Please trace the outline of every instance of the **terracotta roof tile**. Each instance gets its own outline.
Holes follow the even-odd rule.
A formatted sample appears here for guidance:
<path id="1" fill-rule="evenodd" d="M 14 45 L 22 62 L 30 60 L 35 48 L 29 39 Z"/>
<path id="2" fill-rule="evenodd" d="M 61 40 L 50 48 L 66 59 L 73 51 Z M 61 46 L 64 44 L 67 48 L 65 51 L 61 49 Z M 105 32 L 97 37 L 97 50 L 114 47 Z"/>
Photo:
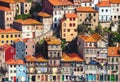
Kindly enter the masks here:
<path id="1" fill-rule="evenodd" d="M 96 40 L 92 37 L 88 35 L 81 35 L 79 36 L 83 41 L 88 42 L 96 42 Z"/>
<path id="2" fill-rule="evenodd" d="M 80 12 L 90 12 L 97 13 L 98 11 L 93 9 L 92 7 L 79 7 L 75 9 L 77 10 L 75 11 Z"/>
<path id="3" fill-rule="evenodd" d="M 110 7 L 111 6 L 110 1 L 102 1 L 98 3 L 97 6 L 102 7 Z"/>
<path id="4" fill-rule="evenodd" d="M 21 2 L 22 3 L 27 2 L 27 0 L 0 0 L 0 2 L 8 3 L 13 4 L 17 2 Z"/>
<path id="5" fill-rule="evenodd" d="M 22 40 L 19 39 L 14 40 L 15 44 L 16 43 L 20 41 Z"/>
<path id="6" fill-rule="evenodd" d="M 0 5 L 0 10 L 3 11 L 11 11 L 11 9 L 7 7 L 1 6 Z"/>
<path id="7" fill-rule="evenodd" d="M 68 13 L 64 15 L 66 16 L 64 17 L 69 18 L 77 18 L 77 15 L 74 13 Z"/>
<path id="8" fill-rule="evenodd" d="M 62 61 L 65 62 L 74 62 L 72 61 L 79 62 L 83 62 L 85 60 L 83 59 L 77 54 L 76 53 L 68 54 L 63 53 L 62 57 Z"/>
<path id="9" fill-rule="evenodd" d="M 46 44 L 61 44 L 61 40 L 54 37 L 50 37 L 52 38 L 47 38 L 44 40 L 48 43 Z"/>
<path id="10" fill-rule="evenodd" d="M 83 62 L 85 60 L 81 58 L 78 54 L 74 53 L 68 55 L 72 58 L 72 60 L 77 62 L 78 61 L 79 62 Z"/>
<path id="11" fill-rule="evenodd" d="M 119 56 L 120 56 L 120 47 L 108 47 L 108 56 L 114 56 L 112 57 L 116 56 L 114 57 Z"/>
<path id="12" fill-rule="evenodd" d="M 11 60 L 6 61 L 6 64 L 13 65 L 20 65 L 25 64 L 23 60 L 19 59 L 17 60 L 13 59 L 9 59 Z"/>
<path id="13" fill-rule="evenodd" d="M 27 19 L 25 20 L 19 19 L 15 21 L 15 22 L 25 25 L 27 25 L 34 24 L 32 25 L 37 24 L 42 24 L 42 23 L 36 20 L 32 19 Z"/>
<path id="14" fill-rule="evenodd" d="M 120 0 L 111 0 L 109 1 L 113 4 L 118 4 L 116 3 L 120 4 Z"/>
<path id="15" fill-rule="evenodd" d="M 81 0 L 81 2 L 85 3 L 90 2 L 92 1 L 90 0 Z"/>
<path id="16" fill-rule="evenodd" d="M 90 35 L 97 41 L 103 38 L 102 37 L 102 36 L 97 33 Z"/>
<path id="17" fill-rule="evenodd" d="M 68 0 L 63 1 L 61 0 L 48 0 L 52 5 L 57 6 L 61 6 L 59 5 L 64 6 L 69 5 L 73 5 L 73 3 Z"/>
<path id="18" fill-rule="evenodd" d="M 52 16 L 45 12 L 40 12 L 39 11 L 38 16 L 45 17 L 50 17 Z"/>
<path id="19" fill-rule="evenodd" d="M 36 59 L 37 62 L 47 62 L 48 60 L 41 56 L 37 56 Z"/>
<path id="20" fill-rule="evenodd" d="M 26 55 L 28 56 L 25 56 L 26 61 L 29 61 L 27 62 L 31 61 L 35 61 L 37 59 L 35 57 L 31 55 Z"/>
<path id="21" fill-rule="evenodd" d="M 72 58 L 68 56 L 68 54 L 63 53 L 62 57 L 62 61 L 65 62 L 72 62 Z"/>
<path id="22" fill-rule="evenodd" d="M 7 29 L 4 29 L 6 30 L 0 29 L 0 33 L 15 33 L 22 32 L 15 29 L 11 28 Z"/>

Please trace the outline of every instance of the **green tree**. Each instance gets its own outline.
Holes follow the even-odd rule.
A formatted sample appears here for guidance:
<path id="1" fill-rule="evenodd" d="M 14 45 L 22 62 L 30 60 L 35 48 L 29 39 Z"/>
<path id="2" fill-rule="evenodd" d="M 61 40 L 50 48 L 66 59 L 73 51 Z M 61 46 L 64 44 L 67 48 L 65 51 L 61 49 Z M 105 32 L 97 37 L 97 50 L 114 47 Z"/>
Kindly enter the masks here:
<path id="1" fill-rule="evenodd" d="M 81 25 L 78 25 L 77 31 L 78 29 L 78 34 L 80 34 L 88 32 L 88 27 L 89 26 L 85 25 L 79 24 Z"/>
<path id="2" fill-rule="evenodd" d="M 104 35 L 102 34 L 103 32 L 103 28 L 100 24 L 96 27 L 95 32 L 101 34 L 99 35 Z"/>

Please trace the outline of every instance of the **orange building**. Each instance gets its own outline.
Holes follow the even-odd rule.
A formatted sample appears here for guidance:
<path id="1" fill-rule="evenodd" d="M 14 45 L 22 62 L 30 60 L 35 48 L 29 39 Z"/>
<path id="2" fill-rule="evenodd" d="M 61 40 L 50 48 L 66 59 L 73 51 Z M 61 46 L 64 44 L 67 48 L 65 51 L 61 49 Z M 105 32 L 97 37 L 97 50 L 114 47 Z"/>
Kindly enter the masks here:
<path id="1" fill-rule="evenodd" d="M 74 39 L 77 35 L 77 15 L 73 13 L 67 13 L 69 14 L 65 14 L 65 18 L 61 20 L 61 31 L 60 29 L 61 34 L 61 38 L 67 40 L 65 41 L 69 42 Z"/>

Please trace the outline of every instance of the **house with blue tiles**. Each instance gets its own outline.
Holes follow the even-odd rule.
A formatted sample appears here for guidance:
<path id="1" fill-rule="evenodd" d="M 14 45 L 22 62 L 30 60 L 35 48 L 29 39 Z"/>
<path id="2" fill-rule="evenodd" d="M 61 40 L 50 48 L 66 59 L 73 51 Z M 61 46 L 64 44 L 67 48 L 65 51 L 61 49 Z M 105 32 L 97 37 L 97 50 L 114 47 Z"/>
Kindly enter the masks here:
<path id="1" fill-rule="evenodd" d="M 25 43 L 20 40 L 21 39 L 18 39 L 14 41 L 14 46 L 16 49 L 16 59 L 23 59 L 25 56 Z"/>

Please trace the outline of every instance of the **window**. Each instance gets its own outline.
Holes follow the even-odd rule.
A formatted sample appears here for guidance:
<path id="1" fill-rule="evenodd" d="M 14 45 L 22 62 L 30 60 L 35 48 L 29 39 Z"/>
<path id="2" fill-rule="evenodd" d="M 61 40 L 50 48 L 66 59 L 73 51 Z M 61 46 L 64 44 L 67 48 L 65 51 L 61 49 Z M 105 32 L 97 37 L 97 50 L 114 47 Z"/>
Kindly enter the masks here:
<path id="1" fill-rule="evenodd" d="M 27 10 L 25 10 L 25 13 L 27 13 Z"/>
<path id="2" fill-rule="evenodd" d="M 95 16 L 96 16 L 95 12 L 94 15 Z"/>
<path id="3" fill-rule="evenodd" d="M 70 18 L 70 21 L 72 21 L 72 18 Z"/>
<path id="4" fill-rule="evenodd" d="M 20 37 L 20 34 L 17 36 Z"/>
<path id="5" fill-rule="evenodd" d="M 77 29 L 74 29 L 74 32 L 77 32 Z"/>
<path id="6" fill-rule="evenodd" d="M 106 9 L 106 12 L 108 12 L 108 9 Z"/>
<path id="7" fill-rule="evenodd" d="M 72 27 L 72 24 L 70 22 L 69 26 Z"/>
<path id="8" fill-rule="evenodd" d="M 79 15 L 82 16 L 82 14 Z"/>
<path id="9" fill-rule="evenodd" d="M 35 48 L 34 44 L 33 47 L 34 48 Z"/>
<path id="10" fill-rule="evenodd" d="M 14 36 L 17 37 L 17 35 Z"/>
<path id="11" fill-rule="evenodd" d="M 66 27 L 66 23 L 64 23 L 63 26 Z"/>
<path id="12" fill-rule="evenodd" d="M 119 12 L 119 9 L 117 9 L 117 12 Z"/>
<path id="13" fill-rule="evenodd" d="M 65 37 L 66 37 L 66 34 L 62 35 Z"/>
<path id="14" fill-rule="evenodd" d="M 73 18 L 73 21 L 75 21 L 75 18 Z"/>
<path id="15" fill-rule="evenodd" d="M 73 34 L 70 35 L 73 36 Z"/>
<path id="16" fill-rule="evenodd" d="M 70 29 L 68 29 L 68 32 L 70 32 Z"/>
<path id="17" fill-rule="evenodd" d="M 6 42 L 7 43 L 9 43 L 8 39 Z"/>
<path id="18" fill-rule="evenodd" d="M 4 38 L 4 35 L 2 35 L 1 38 Z"/>
<path id="19" fill-rule="evenodd" d="M 4 41 L 1 42 L 4 43 Z"/>
<path id="20" fill-rule="evenodd" d="M 53 53 L 56 54 L 56 52 Z"/>
<path id="21" fill-rule="evenodd" d="M 94 19 L 94 22 L 96 22 L 96 19 Z"/>
<path id="22" fill-rule="evenodd" d="M 11 39 L 13 36 L 14 35 L 11 35 Z"/>
<path id="23" fill-rule="evenodd" d="M 64 29 L 64 32 L 66 32 L 66 29 Z"/>
<path id="24" fill-rule="evenodd" d="M 101 11 L 104 12 L 103 8 Z"/>
<path id="25" fill-rule="evenodd" d="M 116 16 L 113 17 L 116 19 Z"/>
<path id="26" fill-rule="evenodd" d="M 6 39 L 7 38 L 10 36 L 6 35 Z"/>
<path id="27" fill-rule="evenodd" d="M 75 27 L 75 23 L 73 23 L 74 28 Z"/>

